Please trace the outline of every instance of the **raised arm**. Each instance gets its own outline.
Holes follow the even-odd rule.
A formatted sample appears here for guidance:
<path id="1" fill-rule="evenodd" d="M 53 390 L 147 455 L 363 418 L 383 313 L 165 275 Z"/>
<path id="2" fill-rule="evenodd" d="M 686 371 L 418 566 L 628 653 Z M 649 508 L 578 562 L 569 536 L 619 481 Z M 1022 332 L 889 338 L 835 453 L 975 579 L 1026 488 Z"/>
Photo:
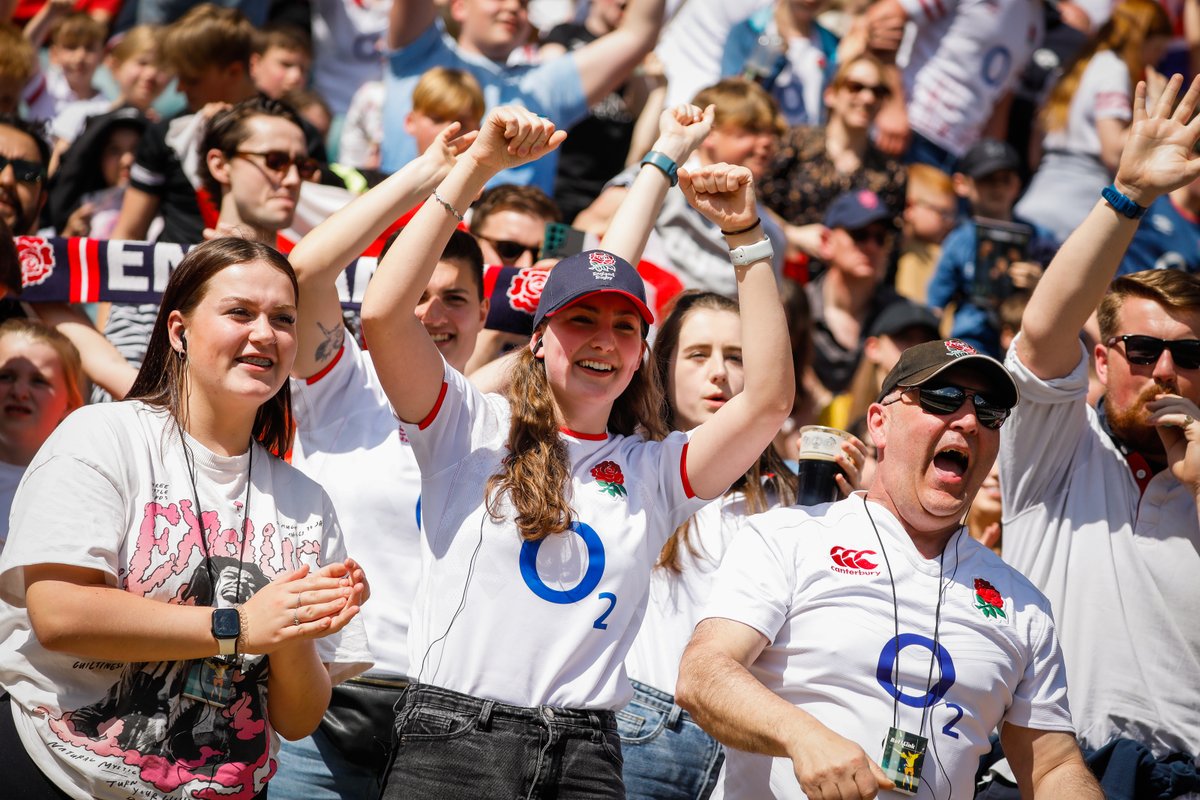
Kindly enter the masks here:
<path id="1" fill-rule="evenodd" d="M 133 384 L 137 371 L 105 336 L 93 326 L 90 319 L 77 307 L 56 303 L 52 304 L 39 304 L 34 307 L 40 319 L 67 337 L 79 352 L 84 372 L 91 381 L 105 390 L 116 400 L 123 399 Z"/>
<path id="2" fill-rule="evenodd" d="M 671 184 L 665 173 L 657 167 L 647 165 L 642 168 L 624 196 L 603 237 L 602 244 L 605 249 L 636 265 L 639 261 Z M 662 153 L 679 165 L 683 164 L 711 130 L 715 109 L 712 105 L 703 111 L 696 106 L 684 104 L 664 110 L 660 116 L 660 134 L 650 150 Z"/>
<path id="3" fill-rule="evenodd" d="M 491 177 L 502 170 L 534 160 L 556 148 L 566 136 L 549 121 L 519 107 L 499 107 L 489 114 L 471 148 L 462 154 L 429 201 L 422 206 L 386 254 L 369 285 L 362 307 L 363 330 L 371 346 L 377 371 L 386 393 L 400 419 L 407 422 L 421 421 L 433 409 L 440 394 L 444 371 L 442 357 L 414 312 L 445 245 L 463 213 Z"/>
<path id="4" fill-rule="evenodd" d="M 415 40 L 434 22 L 437 12 L 434 0 L 393 0 L 389 15 L 389 24 L 387 40 L 388 48 L 394 50 L 407 46 Z"/>
<path id="5" fill-rule="evenodd" d="M 1039 378 L 1050 379 L 1067 375 L 1078 363 L 1078 335 L 1089 315 L 1095 310 L 1113 278 L 1139 223 L 1120 213 L 1103 200 L 1098 200 L 1090 213 L 1059 250 L 1030 299 L 1017 343 L 1019 359 Z M 1175 75 L 1159 98 L 1148 98 L 1144 81 L 1138 84 L 1134 96 L 1133 121 L 1116 176 L 1115 188 L 1138 205 L 1149 206 L 1156 198 L 1200 177 L 1200 158 L 1193 149 L 1200 136 L 1200 122 L 1192 118 L 1200 98 L 1200 78 L 1195 79 L 1177 107 L 1173 107 L 1183 77 Z"/>
<path id="6" fill-rule="evenodd" d="M 323 370 L 338 353 L 344 337 L 341 306 L 335 283 L 342 270 L 399 217 L 425 199 L 448 173 L 457 155 L 474 137 L 474 133 L 455 139 L 460 124 L 452 123 L 437 138 L 424 154 L 410 162 L 377 186 L 336 212 L 301 239 L 289 257 L 300 286 L 299 310 L 297 324 L 298 350 L 293 372 L 296 377 L 307 378 Z"/>
<path id="7" fill-rule="evenodd" d="M 588 105 L 594 105 L 620 86 L 655 45 L 664 20 L 665 0 L 630 0 L 619 27 L 570 54 L 575 59 Z"/>
<path id="8" fill-rule="evenodd" d="M 768 690 L 748 669 L 769 642 L 760 632 L 737 621 L 710 617 L 699 624 L 682 658 L 675 699 L 708 732 L 727 746 L 750 752 L 792 759 L 799 786 L 811 797 L 872 797 L 880 788 L 892 788 L 891 783 L 860 746 L 830 730 L 806 712 Z"/>
<path id="9" fill-rule="evenodd" d="M 773 439 L 794 405 L 795 385 L 787 321 L 779 296 L 770 250 L 746 266 L 730 266 L 737 280 L 745 388 L 692 433 L 686 460 L 687 476 L 696 496 L 709 499 L 719 496 L 756 461 Z M 680 169 L 680 185 L 692 206 L 723 231 L 731 249 L 766 241 L 758 214 L 749 168 L 718 163 L 693 173 Z"/>

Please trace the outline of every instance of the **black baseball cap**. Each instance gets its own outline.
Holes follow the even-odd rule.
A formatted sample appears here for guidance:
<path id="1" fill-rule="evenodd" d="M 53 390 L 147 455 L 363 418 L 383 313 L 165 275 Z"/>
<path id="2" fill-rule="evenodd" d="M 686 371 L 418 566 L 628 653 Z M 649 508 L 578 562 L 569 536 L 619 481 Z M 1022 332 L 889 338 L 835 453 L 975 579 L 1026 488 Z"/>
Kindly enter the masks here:
<path id="1" fill-rule="evenodd" d="M 881 401 L 896 388 L 920 386 L 954 367 L 966 367 L 985 382 L 989 400 L 1007 408 L 1015 406 L 1019 400 L 1019 390 L 1013 377 L 999 361 L 975 350 L 972 346 L 958 339 L 928 341 L 905 350 L 895 366 L 885 378 L 877 402 Z"/>
<path id="2" fill-rule="evenodd" d="M 588 296 L 599 293 L 616 293 L 626 297 L 633 303 L 647 326 L 654 322 L 653 314 L 646 303 L 644 283 L 634 267 L 622 258 L 603 250 L 589 250 L 562 259 L 550 272 L 544 284 L 533 321 L 533 330 L 537 330 L 544 318 L 552 316 Z"/>
<path id="3" fill-rule="evenodd" d="M 845 192 L 837 196 L 830 205 L 824 216 L 824 225 L 829 228 L 842 228 L 848 230 L 858 230 L 876 222 L 893 220 L 894 214 L 874 191 L 867 189 L 860 189 Z"/>
<path id="4" fill-rule="evenodd" d="M 957 170 L 973 179 L 978 179 L 1002 170 L 1019 171 L 1021 163 L 1016 149 L 1009 143 L 995 139 L 982 139 L 969 149 L 957 164 Z"/>
<path id="5" fill-rule="evenodd" d="M 892 336 L 912 327 L 917 327 L 930 332 L 930 339 L 938 339 L 939 321 L 932 311 L 926 306 L 905 299 L 891 303 L 878 314 L 868 329 L 868 335 L 874 337 L 886 335 Z"/>

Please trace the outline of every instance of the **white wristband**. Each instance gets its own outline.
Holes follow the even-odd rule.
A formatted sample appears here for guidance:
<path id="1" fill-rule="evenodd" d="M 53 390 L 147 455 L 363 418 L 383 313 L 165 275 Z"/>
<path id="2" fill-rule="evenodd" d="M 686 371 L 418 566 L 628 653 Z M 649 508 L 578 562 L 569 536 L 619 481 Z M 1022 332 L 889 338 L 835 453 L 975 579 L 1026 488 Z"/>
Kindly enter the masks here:
<path id="1" fill-rule="evenodd" d="M 774 255 L 774 250 L 771 242 L 765 235 L 764 238 L 755 243 L 734 248 L 730 252 L 730 257 L 734 266 L 741 267 L 762 260 L 771 260 Z"/>

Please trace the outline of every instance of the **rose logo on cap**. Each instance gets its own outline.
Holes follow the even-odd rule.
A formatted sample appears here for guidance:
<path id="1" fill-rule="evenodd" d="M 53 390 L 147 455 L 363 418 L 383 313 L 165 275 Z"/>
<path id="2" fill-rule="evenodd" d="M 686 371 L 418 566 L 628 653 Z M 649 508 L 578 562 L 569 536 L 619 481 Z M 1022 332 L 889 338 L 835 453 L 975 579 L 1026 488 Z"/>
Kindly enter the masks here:
<path id="1" fill-rule="evenodd" d="M 600 251 L 594 251 L 588 254 L 589 268 L 593 275 L 598 280 L 611 281 L 616 275 L 616 261 L 615 257 L 608 253 Z"/>
<path id="2" fill-rule="evenodd" d="M 858 200 L 861 206 L 867 209 L 873 209 L 877 207 L 879 203 L 879 199 L 875 192 L 868 190 L 863 190 L 858 193 Z"/>
<path id="3" fill-rule="evenodd" d="M 957 339 L 949 339 L 944 342 L 947 354 L 956 358 L 967 355 L 978 355 L 977 351 L 967 343 Z"/>
<path id="4" fill-rule="evenodd" d="M 506 293 L 510 307 L 514 310 L 531 314 L 535 313 L 549 270 L 530 267 L 521 270 L 514 275 Z"/>

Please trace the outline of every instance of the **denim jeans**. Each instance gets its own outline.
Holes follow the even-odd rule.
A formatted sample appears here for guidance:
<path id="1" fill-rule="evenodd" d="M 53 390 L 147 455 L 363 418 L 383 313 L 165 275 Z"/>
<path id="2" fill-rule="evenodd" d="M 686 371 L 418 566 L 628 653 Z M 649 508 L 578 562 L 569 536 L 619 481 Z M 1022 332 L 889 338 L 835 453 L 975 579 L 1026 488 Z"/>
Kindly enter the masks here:
<path id="1" fill-rule="evenodd" d="M 414 683 L 405 692 L 398 706 L 393 739 L 393 749 L 381 796 L 385 800 L 469 800 L 473 798 L 555 798 L 559 800 L 623 800 L 621 747 L 613 712 L 566 709 L 546 706 L 527 708 L 495 702 L 428 685 Z"/>
<path id="2" fill-rule="evenodd" d="M 720 744 L 701 729 L 686 712 L 674 704 L 672 696 L 634 680 L 635 697 L 625 708 L 616 713 L 624 760 L 624 778 L 628 800 L 703 800 L 712 794 L 724 759 L 724 751 Z"/>
<path id="3" fill-rule="evenodd" d="M 380 785 L 379 778 L 369 770 L 347 761 L 319 727 L 311 736 L 293 742 L 282 740 L 278 756 L 279 769 L 269 783 L 270 797 L 274 800 L 361 800 L 377 797 Z"/>

